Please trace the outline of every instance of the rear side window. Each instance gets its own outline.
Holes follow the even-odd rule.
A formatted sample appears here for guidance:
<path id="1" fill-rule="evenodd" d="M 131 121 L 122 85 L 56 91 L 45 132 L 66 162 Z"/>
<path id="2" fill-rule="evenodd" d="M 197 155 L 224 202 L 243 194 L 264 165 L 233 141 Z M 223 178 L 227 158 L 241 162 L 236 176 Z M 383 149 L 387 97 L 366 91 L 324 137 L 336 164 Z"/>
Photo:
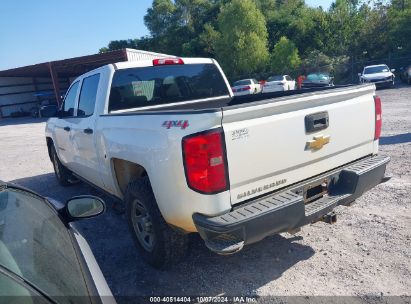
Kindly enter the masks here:
<path id="1" fill-rule="evenodd" d="M 113 77 L 109 101 L 109 111 L 127 109 L 180 102 L 222 96 L 229 94 L 226 84 L 221 74 L 214 64 L 188 64 L 184 65 L 170 65 L 125 69 L 116 71 Z"/>
<path id="2" fill-rule="evenodd" d="M 74 115 L 74 112 L 75 104 L 79 82 L 75 82 L 70 88 L 65 97 L 62 109 L 63 110 L 63 114 L 65 117 L 69 117 Z"/>
<path id="3" fill-rule="evenodd" d="M 79 99 L 79 104 L 77 114 L 80 117 L 85 116 L 89 116 L 93 114 L 96 101 L 97 92 L 100 76 L 100 74 L 96 74 L 83 79 L 83 81 Z"/>
<path id="4" fill-rule="evenodd" d="M 270 76 L 267 80 L 267 82 L 276 81 L 281 81 L 285 78 L 282 76 Z"/>

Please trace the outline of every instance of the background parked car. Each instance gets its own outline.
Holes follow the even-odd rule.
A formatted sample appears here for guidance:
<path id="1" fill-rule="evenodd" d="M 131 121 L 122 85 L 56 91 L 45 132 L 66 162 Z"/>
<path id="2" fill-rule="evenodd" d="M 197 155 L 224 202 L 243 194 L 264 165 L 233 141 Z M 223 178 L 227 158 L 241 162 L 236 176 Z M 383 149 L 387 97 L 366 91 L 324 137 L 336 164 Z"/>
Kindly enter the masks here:
<path id="1" fill-rule="evenodd" d="M 411 65 L 408 65 L 410 66 L 400 68 L 400 79 L 404 82 L 410 85 L 411 85 Z"/>
<path id="2" fill-rule="evenodd" d="M 41 101 L 40 105 L 36 106 L 31 109 L 31 116 L 34 117 L 51 117 L 55 115 L 58 109 L 57 103 L 54 98 L 54 100 L 45 100 Z"/>
<path id="3" fill-rule="evenodd" d="M 244 80 L 239 80 L 233 83 L 232 90 L 235 96 L 239 96 L 252 94 L 256 94 L 261 93 L 261 86 L 259 82 L 255 79 L 242 79 Z"/>
<path id="4" fill-rule="evenodd" d="M 334 78 L 327 73 L 323 73 L 319 72 L 318 73 L 314 73 L 308 74 L 306 78 L 302 83 L 302 88 L 312 88 L 321 87 L 334 86 L 333 79 Z"/>
<path id="5" fill-rule="evenodd" d="M 389 67 L 385 64 L 380 64 L 378 65 L 373 65 L 364 67 L 363 72 L 358 74 L 360 78 L 360 82 L 363 83 L 375 83 L 377 87 L 378 86 L 392 86 L 394 85 L 395 77 L 394 73 L 395 69 L 391 69 L 390 71 Z"/>
<path id="6" fill-rule="evenodd" d="M 296 82 L 288 75 L 276 75 L 274 76 L 270 76 L 265 83 L 261 92 L 266 93 L 280 91 L 294 90 L 296 85 Z"/>
<path id="7" fill-rule="evenodd" d="M 105 208 L 103 201 L 96 197 L 88 196 L 80 196 L 72 198 L 65 204 L 45 198 L 26 189 L 0 181 L 0 297 L 8 296 L 20 299 L 18 303 L 114 303 L 114 298 L 86 241 L 75 227 L 72 222 L 80 219 L 94 217 L 104 212 Z"/>

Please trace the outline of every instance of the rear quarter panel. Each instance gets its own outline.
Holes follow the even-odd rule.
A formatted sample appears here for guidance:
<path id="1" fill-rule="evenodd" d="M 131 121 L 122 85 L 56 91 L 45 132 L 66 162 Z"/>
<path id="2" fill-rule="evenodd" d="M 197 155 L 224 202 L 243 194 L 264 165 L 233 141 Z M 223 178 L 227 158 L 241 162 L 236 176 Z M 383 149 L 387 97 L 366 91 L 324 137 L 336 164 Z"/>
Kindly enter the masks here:
<path id="1" fill-rule="evenodd" d="M 183 164 L 182 147 L 182 138 L 187 135 L 214 128 L 220 127 L 222 116 L 221 110 L 196 114 L 165 114 L 157 115 L 153 114 L 115 115 L 100 116 L 97 123 L 97 148 L 105 156 L 103 166 L 107 169 L 103 177 L 108 191 L 121 198 L 124 196 L 116 182 L 112 159 L 116 158 L 126 160 L 144 167 L 148 175 L 160 210 L 163 216 L 168 223 L 190 232 L 196 231 L 191 215 L 196 212 L 213 215 L 222 213 L 231 209 L 229 191 L 211 195 L 200 194 L 190 189 L 187 185 Z M 184 129 L 177 127 L 163 127 L 164 121 L 181 121 L 187 120 L 189 125 Z"/>

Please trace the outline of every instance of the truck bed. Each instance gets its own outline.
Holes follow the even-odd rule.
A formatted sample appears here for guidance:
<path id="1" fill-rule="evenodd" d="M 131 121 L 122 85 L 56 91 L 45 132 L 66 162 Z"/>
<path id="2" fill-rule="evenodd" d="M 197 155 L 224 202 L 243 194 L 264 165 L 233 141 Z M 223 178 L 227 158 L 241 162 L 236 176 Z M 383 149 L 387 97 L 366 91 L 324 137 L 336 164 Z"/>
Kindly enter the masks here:
<path id="1" fill-rule="evenodd" d="M 358 87 L 373 86 L 369 84 L 365 84 L 361 85 L 341 85 L 330 87 L 315 88 L 296 90 L 259 94 L 240 96 L 235 96 L 235 97 L 195 103 L 176 105 L 149 110 L 132 110 L 120 113 L 111 113 L 107 115 L 123 116 L 124 115 L 149 114 L 162 114 L 165 112 L 172 114 L 176 114 L 193 112 L 197 113 L 206 112 L 212 112 L 219 111 L 223 108 L 235 108 L 244 107 L 256 104 L 262 104 L 280 101 L 291 100 L 296 97 L 302 97 L 316 95 L 320 96 L 332 92 L 346 92 Z"/>

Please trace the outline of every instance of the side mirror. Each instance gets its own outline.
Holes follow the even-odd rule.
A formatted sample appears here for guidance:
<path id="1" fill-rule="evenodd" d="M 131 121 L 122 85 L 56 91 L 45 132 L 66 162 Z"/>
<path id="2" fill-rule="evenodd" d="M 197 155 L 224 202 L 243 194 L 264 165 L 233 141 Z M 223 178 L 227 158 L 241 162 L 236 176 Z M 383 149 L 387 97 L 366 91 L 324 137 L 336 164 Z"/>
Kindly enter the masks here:
<path id="1" fill-rule="evenodd" d="M 362 73 L 360 73 L 356 74 L 360 77 L 362 76 Z"/>
<path id="2" fill-rule="evenodd" d="M 70 222 L 82 219 L 87 218 L 95 217 L 105 212 L 105 204 L 103 200 L 99 198 L 94 196 L 85 195 L 83 196 L 77 196 L 70 199 L 66 202 L 64 209 L 63 215 L 68 223 Z"/>
<path id="3" fill-rule="evenodd" d="M 395 69 L 391 69 L 391 72 L 395 72 L 397 70 Z"/>

